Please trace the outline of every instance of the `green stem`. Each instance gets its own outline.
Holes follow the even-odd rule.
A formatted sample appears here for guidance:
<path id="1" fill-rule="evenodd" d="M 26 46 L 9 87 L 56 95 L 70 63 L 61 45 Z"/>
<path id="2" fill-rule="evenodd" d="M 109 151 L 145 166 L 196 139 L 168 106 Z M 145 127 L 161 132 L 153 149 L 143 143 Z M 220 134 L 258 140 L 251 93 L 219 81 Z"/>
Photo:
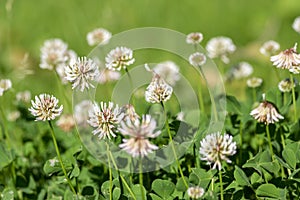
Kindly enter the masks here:
<path id="1" fill-rule="evenodd" d="M 67 109 L 68 112 L 71 112 L 72 111 L 70 103 L 68 99 L 65 90 L 64 92 L 64 88 L 61 82 L 61 81 L 60 77 L 56 71 L 55 69 L 56 81 L 57 79 L 58 89 L 60 94 L 63 98 L 65 102 Z"/>
<path id="2" fill-rule="evenodd" d="M 139 164 L 139 172 L 140 170 L 139 175 L 139 181 L 140 187 L 142 198 L 142 200 L 145 200 L 144 195 L 145 197 L 145 195 L 143 187 L 143 174 L 142 163 L 142 159 L 141 157 Z"/>
<path id="3" fill-rule="evenodd" d="M 222 173 L 220 169 L 219 171 L 219 175 L 220 187 L 220 192 L 221 200 L 224 200 L 223 189 Z"/>
<path id="4" fill-rule="evenodd" d="M 68 183 L 70 188 L 75 195 L 76 195 L 76 192 L 71 182 L 71 181 L 68 176 L 62 160 L 59 149 L 57 143 L 53 127 L 51 121 L 48 121 L 51 131 L 51 133 L 53 141 L 57 155 L 58 158 L 62 169 L 65 177 Z"/>
<path id="5" fill-rule="evenodd" d="M 269 146 L 270 151 L 272 158 L 273 162 L 274 160 L 274 156 L 273 149 L 272 145 L 271 140 L 269 129 L 269 125 L 266 125 L 266 130 Z"/>
<path id="6" fill-rule="evenodd" d="M 200 108 L 203 113 L 205 110 L 203 98 L 202 91 L 201 83 L 199 86 L 199 91 L 198 95 L 199 93 L 199 98 Z"/>
<path id="7" fill-rule="evenodd" d="M 3 122 L 2 125 L 3 123 L 3 131 L 6 138 L 6 142 L 9 149 L 11 149 L 11 142 L 10 137 L 9 135 L 6 127 L 7 121 L 4 111 L 2 107 L 2 104 L 0 107 L 0 110 Z"/>
<path id="8" fill-rule="evenodd" d="M 167 113 L 165 108 L 163 102 L 161 102 L 162 107 L 163 107 L 166 123 L 165 122 L 166 126 L 166 127 L 168 134 L 171 146 L 174 156 L 176 160 L 177 165 L 181 176 L 183 180 L 184 184 L 188 190 L 188 185 L 186 181 L 181 167 L 178 159 L 177 156 L 174 144 L 170 130 L 168 119 Z"/>
<path id="9" fill-rule="evenodd" d="M 285 148 L 285 143 L 284 136 L 281 128 L 281 135 L 280 133 L 282 145 L 283 147 L 283 151 Z M 288 173 L 289 177 L 291 173 L 291 170 L 289 169 L 287 169 Z M 284 171 L 283 172 L 284 174 Z"/>
<path id="10" fill-rule="evenodd" d="M 133 192 L 130 188 L 125 179 L 123 176 L 120 176 L 121 179 L 126 188 L 129 192 L 133 199 L 136 200 L 136 198 Z M 111 152 L 109 149 L 109 146 L 106 142 L 107 147 L 109 151 L 108 151 L 110 158 L 111 162 L 112 160 L 113 165 L 118 172 L 119 173 L 120 173 L 115 161 Z"/>
<path id="11" fill-rule="evenodd" d="M 256 101 L 256 90 L 257 89 L 253 88 L 252 89 L 253 103 L 257 102 Z"/>
<path id="12" fill-rule="evenodd" d="M 294 121 L 297 122 L 297 110 L 296 103 L 295 92 L 294 81 L 292 73 L 290 73 L 290 78 L 292 86 L 292 96 L 294 111 Z"/>
<path id="13" fill-rule="evenodd" d="M 108 199 L 112 200 L 112 186 L 113 188 L 112 181 L 112 173 L 110 160 L 110 156 L 109 152 L 110 152 L 108 144 L 106 142 L 107 148 L 107 156 L 108 160 L 109 174 L 109 194 L 110 198 Z"/>
<path id="14" fill-rule="evenodd" d="M 132 92 L 133 94 L 134 92 L 134 87 L 132 78 L 126 66 L 125 70 L 128 76 L 128 80 L 129 79 Z M 134 99 L 134 95 L 132 98 L 132 105 L 135 105 Z"/>

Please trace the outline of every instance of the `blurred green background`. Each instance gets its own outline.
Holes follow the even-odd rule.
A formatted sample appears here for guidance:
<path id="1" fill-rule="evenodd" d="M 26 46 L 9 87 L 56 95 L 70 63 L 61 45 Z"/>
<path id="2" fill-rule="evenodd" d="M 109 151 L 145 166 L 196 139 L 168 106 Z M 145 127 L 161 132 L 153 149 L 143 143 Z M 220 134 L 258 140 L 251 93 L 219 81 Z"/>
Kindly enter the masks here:
<path id="1" fill-rule="evenodd" d="M 273 80 L 272 75 L 276 76 L 273 69 L 270 75 L 271 64 L 266 57 L 262 56 L 258 51 L 261 44 L 267 40 L 272 39 L 278 41 L 281 45 L 281 49 L 290 48 L 300 39 L 300 35 L 291 28 L 294 18 L 300 15 L 300 7 L 299 0 L 253 0 L 249 1 L 241 0 L 189 0 L 185 1 L 179 0 L 133 0 L 129 1 L 123 0 L 47 0 L 42 1 L 34 0 L 0 0 L 0 78 L 10 77 L 13 81 L 14 87 L 20 90 L 29 89 L 38 93 L 53 89 L 50 84 L 53 79 L 53 74 L 49 74 L 49 71 L 39 69 L 39 62 L 40 48 L 45 40 L 51 38 L 60 38 L 69 44 L 69 48 L 74 50 L 81 56 L 87 55 L 92 49 L 86 42 L 86 33 L 98 27 L 103 27 L 115 34 L 129 29 L 148 26 L 169 28 L 186 34 L 197 31 L 202 32 L 204 36 L 203 47 L 211 37 L 222 35 L 232 38 L 237 47 L 237 51 L 231 56 L 232 64 L 242 61 L 249 61 L 254 66 L 254 75 L 262 76 L 269 75 L 264 84 L 274 84 L 267 80 Z M 21 80 L 16 74 L 22 66 L 22 60 L 27 53 L 29 58 L 27 64 L 35 73 Z M 234 83 L 232 89 L 228 88 L 228 92 L 235 89 Z"/>

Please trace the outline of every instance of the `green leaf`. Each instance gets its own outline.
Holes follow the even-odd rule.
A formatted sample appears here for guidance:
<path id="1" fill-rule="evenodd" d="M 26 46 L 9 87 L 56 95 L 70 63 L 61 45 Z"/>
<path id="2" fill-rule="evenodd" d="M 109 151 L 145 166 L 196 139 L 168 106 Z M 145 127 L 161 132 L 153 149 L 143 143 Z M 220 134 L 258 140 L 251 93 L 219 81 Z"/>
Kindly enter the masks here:
<path id="1" fill-rule="evenodd" d="M 282 155 L 284 159 L 287 163 L 288 165 L 294 169 L 296 168 L 296 156 L 293 150 L 289 148 L 285 148 L 282 153 Z"/>
<path id="2" fill-rule="evenodd" d="M 157 195 L 153 193 L 151 193 L 149 194 L 152 200 L 164 200 L 162 198 Z"/>
<path id="3" fill-rule="evenodd" d="M 285 200 L 286 198 L 286 190 L 275 187 L 275 185 L 271 184 L 262 184 L 264 185 L 259 186 L 256 191 L 257 196 L 262 197 L 267 197 L 277 199 Z"/>
<path id="4" fill-rule="evenodd" d="M 120 198 L 121 192 L 120 188 L 116 187 L 115 187 L 113 191 L 113 198 L 114 200 L 118 200 Z"/>
<path id="5" fill-rule="evenodd" d="M 104 197 L 109 198 L 110 194 L 110 181 L 106 181 L 102 184 L 101 189 L 101 191 L 104 196 Z"/>
<path id="6" fill-rule="evenodd" d="M 144 187 L 145 186 L 142 186 L 143 192 L 144 190 L 143 194 L 144 192 L 144 197 L 142 196 L 141 187 L 139 184 L 135 184 L 134 186 L 133 184 L 132 190 L 135 195 L 136 199 L 147 199 L 146 196 L 146 191 Z"/>
<path id="7" fill-rule="evenodd" d="M 179 178 L 176 184 L 176 189 L 177 191 L 186 192 L 187 190 L 186 186 L 185 185 L 182 177 L 180 178 Z M 189 181 L 187 177 L 184 177 L 187 184 Z"/>
<path id="8" fill-rule="evenodd" d="M 168 199 L 172 193 L 173 193 L 175 189 L 175 184 L 170 181 L 158 179 L 157 179 L 153 181 L 152 186 L 152 190 L 161 197 L 163 198 L 161 199 Z"/>
<path id="9" fill-rule="evenodd" d="M 189 182 L 195 184 L 193 185 L 198 185 L 203 188 L 206 189 L 209 184 L 214 176 L 216 174 L 217 170 L 213 170 L 205 171 L 204 169 L 194 168 L 193 167 L 192 172 L 189 177 Z"/>
<path id="10" fill-rule="evenodd" d="M 227 95 L 226 98 L 226 107 L 227 111 L 233 113 L 242 114 L 241 110 L 241 106 L 238 100 L 233 96 L 231 96 Z"/>
<path id="11" fill-rule="evenodd" d="M 260 183 L 263 181 L 262 177 L 260 177 L 262 176 L 257 173 L 255 171 L 251 176 L 250 178 L 251 184 Z"/>
<path id="12" fill-rule="evenodd" d="M 285 148 L 291 149 L 295 154 L 296 158 L 296 162 L 299 163 L 300 161 L 300 142 L 294 142 L 285 146 L 287 147 Z"/>
<path id="13" fill-rule="evenodd" d="M 248 179 L 248 178 L 242 169 L 241 169 L 237 166 L 235 166 L 234 176 L 237 182 L 240 186 L 249 186 L 251 185 Z"/>
<path id="14" fill-rule="evenodd" d="M 13 190 L 7 188 L 2 192 L 1 196 L 2 198 L 0 199 L 7 200 L 14 200 L 14 194 Z"/>
<path id="15" fill-rule="evenodd" d="M 54 173 L 61 172 L 62 172 L 62 170 L 59 162 L 57 158 L 55 156 L 55 158 L 47 160 L 45 164 L 44 165 L 43 169 L 46 174 L 50 176 Z"/>
<path id="16" fill-rule="evenodd" d="M 1 170 L 5 167 L 9 165 L 14 159 L 15 157 L 13 153 L 7 148 L 5 144 L 1 142 L 0 145 L 0 170 Z"/>

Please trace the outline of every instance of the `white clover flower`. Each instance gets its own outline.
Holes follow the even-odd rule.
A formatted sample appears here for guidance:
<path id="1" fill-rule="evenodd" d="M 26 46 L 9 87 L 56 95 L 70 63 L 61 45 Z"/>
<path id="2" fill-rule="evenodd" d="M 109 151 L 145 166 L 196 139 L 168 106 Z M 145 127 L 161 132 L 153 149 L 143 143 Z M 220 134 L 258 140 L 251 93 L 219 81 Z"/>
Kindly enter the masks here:
<path id="1" fill-rule="evenodd" d="M 66 78 L 65 67 L 74 63 L 74 61 L 75 63 L 77 58 L 78 58 L 76 53 L 72 50 L 68 50 L 65 55 L 66 57 L 66 61 L 63 63 L 57 65 L 56 68 L 56 72 L 60 78 L 62 82 L 62 84 L 67 84 L 68 82 L 68 80 Z"/>
<path id="2" fill-rule="evenodd" d="M 12 122 L 16 121 L 21 115 L 21 113 L 17 110 L 15 111 L 13 111 L 8 114 L 7 119 Z"/>
<path id="3" fill-rule="evenodd" d="M 18 92 L 16 95 L 16 100 L 19 102 L 23 102 L 27 103 L 30 102 L 31 98 L 31 92 L 27 90 L 26 91 Z"/>
<path id="4" fill-rule="evenodd" d="M 63 110 L 63 105 L 59 106 L 58 105 L 59 100 L 55 97 L 53 95 L 45 94 L 40 94 L 39 96 L 35 96 L 35 101 L 31 100 L 32 107 L 30 108 L 29 109 L 32 115 L 36 117 L 36 120 L 34 121 L 46 121 L 53 120 L 57 117 L 60 116 Z"/>
<path id="5" fill-rule="evenodd" d="M 78 58 L 78 60 L 65 67 L 65 69 L 66 79 L 72 83 L 72 89 L 77 88 L 77 86 L 82 93 L 86 87 L 87 90 L 91 87 L 94 88 L 93 84 L 90 82 L 92 81 L 96 79 L 96 78 L 99 74 L 98 67 L 95 62 L 91 59 L 84 57 L 80 57 L 82 58 Z"/>
<path id="6" fill-rule="evenodd" d="M 247 86 L 251 88 L 256 88 L 260 86 L 261 86 L 262 82 L 263 84 L 263 79 L 256 77 L 251 77 L 253 78 L 248 79 L 246 83 L 247 83 Z"/>
<path id="7" fill-rule="evenodd" d="M 170 61 L 167 61 L 159 63 L 153 68 L 153 71 L 163 78 L 167 83 L 173 86 L 176 82 L 180 79 L 179 68 L 174 62 Z"/>
<path id="8" fill-rule="evenodd" d="M 297 82 L 294 78 L 294 84 L 292 84 L 292 81 L 288 78 L 285 79 L 279 82 L 278 87 L 281 92 L 290 92 L 294 86 L 295 88 L 296 86 L 296 82 Z"/>
<path id="9" fill-rule="evenodd" d="M 203 34 L 198 32 L 193 32 L 195 33 L 191 33 L 187 35 L 186 39 L 186 43 L 191 44 L 197 44 L 201 43 L 201 42 L 203 39 Z"/>
<path id="10" fill-rule="evenodd" d="M 135 111 L 135 110 L 134 106 L 130 104 L 127 104 L 121 107 L 121 112 L 125 114 L 124 115 L 123 121 L 126 121 L 128 119 L 132 121 L 134 121 L 140 119 L 140 117 Z"/>
<path id="11" fill-rule="evenodd" d="M 197 52 L 194 53 L 189 56 L 189 63 L 195 67 L 198 67 L 204 65 L 206 62 L 206 57 L 203 53 Z"/>
<path id="12" fill-rule="evenodd" d="M 121 73 L 117 71 L 113 71 L 106 68 L 105 68 L 101 70 L 100 70 L 99 74 L 100 74 L 97 79 L 97 83 L 98 82 L 101 84 L 103 84 L 114 81 L 119 80 L 121 76 Z"/>
<path id="13" fill-rule="evenodd" d="M 89 111 L 89 118 L 87 122 L 88 122 L 91 127 L 97 128 L 91 132 L 95 135 L 99 134 L 98 135 L 99 139 L 107 139 L 105 138 L 111 139 L 111 136 L 116 138 L 115 131 L 116 131 L 121 120 L 123 119 L 124 115 L 119 108 L 118 104 L 117 106 L 116 104 L 115 107 L 113 102 L 108 102 L 108 104 L 103 102 L 100 102 L 100 106 L 96 103 L 94 103 L 93 108 L 94 109 Z"/>
<path id="14" fill-rule="evenodd" d="M 236 66 L 232 67 L 230 71 L 228 76 L 230 80 L 231 79 L 241 79 L 249 76 L 253 73 L 253 69 L 252 65 L 248 64 L 250 63 L 245 62 L 241 62 Z"/>
<path id="15" fill-rule="evenodd" d="M 204 189 L 198 186 L 193 186 L 195 187 L 189 187 L 187 191 L 189 197 L 193 199 L 197 199 L 201 198 L 204 194 L 205 190 L 204 192 Z"/>
<path id="16" fill-rule="evenodd" d="M 88 33 L 86 38 L 88 43 L 90 46 L 99 45 L 104 45 L 108 43 L 112 35 L 109 31 L 103 28 L 98 28 Z"/>
<path id="17" fill-rule="evenodd" d="M 158 149 L 159 148 L 155 145 L 150 143 L 151 142 L 147 139 L 150 138 L 154 138 L 158 136 L 161 132 L 162 131 L 155 131 L 156 127 L 156 123 L 154 119 L 152 119 L 150 115 L 143 115 L 141 121 L 139 119 L 132 121 L 129 119 L 126 120 L 121 122 L 121 126 L 119 129 L 120 133 L 125 136 L 130 136 L 130 138 L 128 139 L 122 139 L 123 143 L 119 145 L 120 148 L 124 150 L 129 154 L 134 157 L 139 157 L 137 156 L 143 157 L 148 155 L 148 154 L 153 152 L 153 151 Z"/>
<path id="18" fill-rule="evenodd" d="M 223 62 L 227 64 L 230 61 L 228 57 L 228 54 L 232 54 L 236 49 L 236 47 L 230 38 L 222 36 L 218 37 L 216 37 L 209 40 L 206 46 L 206 50 L 208 51 L 208 56 L 211 58 L 217 58 L 219 57 Z"/>
<path id="19" fill-rule="evenodd" d="M 116 47 L 115 49 L 111 50 L 105 58 L 106 64 L 105 63 L 107 69 L 114 70 L 120 71 L 123 67 L 124 69 L 134 63 L 135 59 L 133 57 L 133 51 L 130 49 L 126 47 Z"/>
<path id="20" fill-rule="evenodd" d="M 87 100 L 84 100 L 82 101 L 76 105 L 75 104 L 74 113 L 74 118 L 78 126 L 85 127 L 88 125 L 87 120 L 88 122 L 89 116 L 89 112 L 93 110 L 93 103 L 91 101 Z"/>
<path id="21" fill-rule="evenodd" d="M 280 44 L 275 41 L 271 40 L 267 41 L 261 46 L 261 47 L 259 51 L 260 51 L 260 53 L 266 56 L 274 55 L 278 50 L 279 52 L 280 46 Z"/>
<path id="22" fill-rule="evenodd" d="M 293 48 L 287 49 L 281 52 L 277 55 L 271 57 L 270 60 L 270 61 L 274 63 L 272 64 L 278 68 L 285 69 L 289 69 L 287 70 L 293 71 L 293 68 L 298 67 L 300 64 L 300 56 L 297 52 L 297 43 L 296 43 Z"/>
<path id="23" fill-rule="evenodd" d="M 217 166 L 219 171 L 220 169 L 221 171 L 222 164 L 221 166 L 221 161 L 226 161 L 227 163 L 231 163 L 231 160 L 227 157 L 234 155 L 236 152 L 236 142 L 234 142 L 232 137 L 228 134 L 221 135 L 220 132 L 216 132 L 218 133 L 213 133 L 206 136 L 200 143 L 200 154 L 201 160 L 207 161 L 207 164 L 214 164 L 212 168 L 214 170 Z"/>
<path id="24" fill-rule="evenodd" d="M 0 96 L 3 96 L 3 93 L 11 88 L 12 88 L 12 83 L 10 79 L 1 79 L 0 82 Z"/>
<path id="25" fill-rule="evenodd" d="M 65 132 L 70 132 L 75 126 L 75 121 L 73 117 L 73 115 L 69 114 L 63 114 L 60 118 L 56 123 L 56 124 L 59 128 Z"/>
<path id="26" fill-rule="evenodd" d="M 45 41 L 44 44 L 41 49 L 41 59 L 40 68 L 44 69 L 48 69 L 50 70 L 54 69 L 57 65 L 64 63 L 67 59 L 66 54 L 68 46 L 66 43 L 65 43 L 60 39 L 51 39 Z"/>
<path id="27" fill-rule="evenodd" d="M 298 18 L 295 18 L 294 23 L 293 21 L 292 28 L 298 33 L 300 33 L 300 16 L 296 17 Z"/>
<path id="28" fill-rule="evenodd" d="M 154 72 L 153 73 L 153 77 L 151 82 L 146 89 L 145 94 L 145 98 L 147 102 L 152 103 L 158 103 L 165 102 L 170 99 L 173 91 L 173 88 L 164 81 L 159 75 Z"/>
<path id="29" fill-rule="evenodd" d="M 265 100 L 263 102 L 259 104 L 259 106 L 254 109 L 250 112 L 250 115 L 259 122 L 267 124 L 278 122 L 280 119 L 284 119 L 284 117 L 283 116 L 279 114 L 277 110 L 273 104 Z"/>

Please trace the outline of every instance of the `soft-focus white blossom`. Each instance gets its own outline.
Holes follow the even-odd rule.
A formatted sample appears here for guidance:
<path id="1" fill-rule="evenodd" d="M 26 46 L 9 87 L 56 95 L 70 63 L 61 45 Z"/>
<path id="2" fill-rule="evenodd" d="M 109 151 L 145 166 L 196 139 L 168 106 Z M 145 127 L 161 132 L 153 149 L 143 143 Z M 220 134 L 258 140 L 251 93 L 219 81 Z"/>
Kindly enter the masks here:
<path id="1" fill-rule="evenodd" d="M 103 84 L 114 81 L 119 80 L 121 76 L 121 73 L 118 71 L 113 71 L 106 68 L 105 68 L 101 70 L 100 70 L 99 74 L 100 74 L 97 78 L 96 80 L 101 84 Z"/>
<path id="2" fill-rule="evenodd" d="M 197 199 L 201 198 L 204 194 L 205 190 L 204 192 L 204 189 L 198 186 L 193 186 L 195 187 L 189 187 L 187 191 L 189 197 L 193 199 Z"/>
<path id="3" fill-rule="evenodd" d="M 295 18 L 294 23 L 293 21 L 292 27 L 296 32 L 300 33 L 300 16 L 296 17 L 298 18 Z"/>
<path id="4" fill-rule="evenodd" d="M 227 37 L 221 36 L 220 37 L 216 37 L 209 40 L 206 46 L 206 50 L 208 51 L 208 56 L 212 58 L 219 58 L 225 63 L 229 63 L 230 59 L 229 61 L 228 55 L 233 53 L 236 49 L 236 47 L 231 39 Z"/>
<path id="5" fill-rule="evenodd" d="M 175 85 L 175 84 L 180 78 L 179 68 L 174 62 L 170 61 L 166 61 L 164 62 L 158 63 L 153 69 L 153 71 L 163 78 L 167 83 L 173 86 Z"/>
<path id="6" fill-rule="evenodd" d="M 186 38 L 186 42 L 189 44 L 198 44 L 202 42 L 203 38 L 203 34 L 198 32 L 196 32 L 188 34 Z"/>
<path id="7" fill-rule="evenodd" d="M 263 82 L 263 79 L 257 77 L 253 77 L 249 79 L 248 79 L 246 83 L 247 83 L 247 86 L 251 88 L 255 88 L 261 86 Z"/>
<path id="8" fill-rule="evenodd" d="M 194 53 L 189 56 L 189 63 L 195 67 L 198 67 L 204 65 L 206 62 L 206 57 L 203 53 L 197 52 Z"/>
<path id="9" fill-rule="evenodd" d="M 22 102 L 26 103 L 30 102 L 31 98 L 31 92 L 28 90 L 20 92 L 19 91 L 16 95 L 16 99 L 18 102 Z"/>
<path id="10" fill-rule="evenodd" d="M 267 41 L 261 46 L 261 47 L 259 51 L 260 51 L 260 53 L 266 56 L 274 55 L 278 50 L 279 52 L 280 46 L 280 44 L 275 41 L 271 40 Z"/>
<path id="11" fill-rule="evenodd" d="M 60 118 L 56 123 L 57 126 L 65 132 L 70 132 L 75 126 L 75 121 L 73 117 L 73 115 L 69 114 L 63 114 Z"/>
<path id="12" fill-rule="evenodd" d="M 86 127 L 88 124 L 87 122 L 89 118 L 89 112 L 93 110 L 93 103 L 89 100 L 84 100 L 79 103 L 75 105 L 74 112 L 74 118 L 78 126 L 82 127 Z"/>
<path id="13" fill-rule="evenodd" d="M 292 85 L 292 82 L 288 77 L 287 79 L 285 79 L 281 81 L 278 83 L 278 87 L 281 92 L 288 92 L 292 91 L 292 88 L 296 86 L 296 82 L 298 81 L 294 80 Z"/>
<path id="14" fill-rule="evenodd" d="M 109 31 L 103 28 L 97 28 L 87 34 L 87 41 L 90 46 L 99 45 L 104 45 L 108 43 L 112 35 Z"/>
<path id="15" fill-rule="evenodd" d="M 12 83 L 10 79 L 1 79 L 0 82 L 0 96 L 2 96 L 4 92 L 10 89 L 11 87 L 12 89 Z"/>

